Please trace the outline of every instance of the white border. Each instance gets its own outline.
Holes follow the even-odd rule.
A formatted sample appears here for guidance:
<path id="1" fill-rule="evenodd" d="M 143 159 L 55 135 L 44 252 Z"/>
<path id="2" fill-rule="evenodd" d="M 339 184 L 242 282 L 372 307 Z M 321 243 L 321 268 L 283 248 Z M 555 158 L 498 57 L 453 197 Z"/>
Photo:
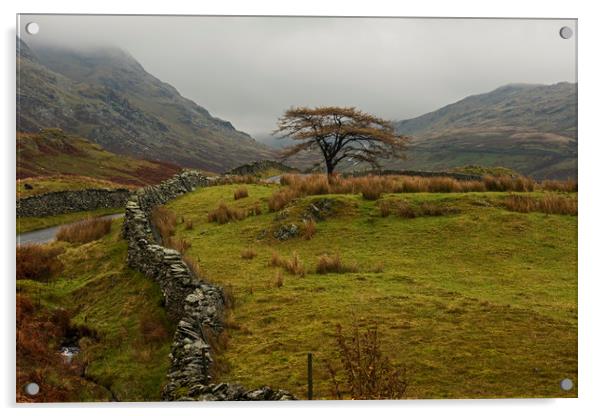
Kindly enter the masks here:
<path id="1" fill-rule="evenodd" d="M 320 402 L 302 403 L 284 407 L 274 404 L 228 404 L 167 407 L 163 405 L 85 405 L 85 413 L 91 415 L 112 413 L 116 415 L 143 412 L 147 415 L 163 415 L 168 411 L 179 414 L 222 413 L 243 413 L 252 415 L 277 414 L 305 415 L 309 412 L 339 412 L 363 414 L 372 409 L 389 414 L 414 414 L 418 413 L 456 415 L 505 415 L 509 413 L 558 415 L 598 413 L 602 407 L 600 323 L 595 321 L 601 316 L 602 272 L 598 259 L 602 232 L 600 217 L 602 188 L 597 176 L 602 150 L 601 116 L 600 103 L 602 99 L 600 53 L 602 18 L 594 1 L 540 1 L 518 0 L 493 1 L 463 0 L 425 0 L 412 2 L 307 0 L 291 3 L 274 0 L 200 2 L 173 0 L 160 2 L 126 2 L 122 0 L 99 0 L 95 3 L 78 0 L 23 0 L 10 2 L 2 1 L 2 73 L 3 91 L 1 116 L 3 129 L 1 172 L 3 176 L 2 235 L 3 272 L 1 279 L 4 285 L 2 308 L 5 318 L 0 345 L 2 352 L 1 403 L 9 408 L 7 412 L 81 415 L 82 409 L 77 405 L 18 407 L 14 406 L 14 269 L 15 121 L 15 13 L 95 13 L 118 14 L 202 14 L 281 15 L 498 17 L 579 18 L 579 185 L 581 192 L 579 211 L 579 399 L 535 400 L 480 400 L 380 402 L 324 403 Z"/>

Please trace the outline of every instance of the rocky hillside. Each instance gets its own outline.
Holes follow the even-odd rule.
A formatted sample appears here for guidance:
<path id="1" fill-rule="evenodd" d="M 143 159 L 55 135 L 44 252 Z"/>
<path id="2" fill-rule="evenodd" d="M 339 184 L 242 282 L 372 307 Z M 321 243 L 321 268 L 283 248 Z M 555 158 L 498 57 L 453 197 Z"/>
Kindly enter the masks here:
<path id="1" fill-rule="evenodd" d="M 94 188 L 97 183 L 107 187 L 103 181 L 116 184 L 138 186 L 157 183 L 172 176 L 181 169 L 177 166 L 162 162 L 158 162 L 135 159 L 127 156 L 114 154 L 85 139 L 66 135 L 61 129 L 45 129 L 38 133 L 17 133 L 17 179 L 29 179 L 27 183 L 36 183 L 50 179 L 57 186 L 66 181 L 73 186 L 75 178 L 79 182 L 86 178 L 85 182 L 92 182 L 89 187 Z"/>
<path id="2" fill-rule="evenodd" d="M 255 141 L 248 135 L 235 129 L 231 123 L 212 116 L 206 109 L 181 96 L 175 88 L 151 75 L 130 55 L 122 50 L 109 48 L 83 52 L 44 46 L 30 47 L 18 39 L 17 62 L 19 71 L 17 91 L 18 131 L 37 132 L 42 128 L 58 127 L 69 133 L 84 137 L 113 152 L 145 159 L 165 161 L 187 167 L 192 167 L 221 172 L 247 162 L 273 158 L 272 149 Z"/>
<path id="3" fill-rule="evenodd" d="M 487 93 L 471 96 L 432 112 L 413 119 L 396 122 L 396 128 L 399 132 L 412 136 L 414 140 L 407 161 L 401 163 L 405 168 L 438 170 L 471 164 L 490 166 L 504 166 L 538 178 L 564 178 L 577 176 L 577 84 L 559 83 L 552 85 L 511 84 Z"/>

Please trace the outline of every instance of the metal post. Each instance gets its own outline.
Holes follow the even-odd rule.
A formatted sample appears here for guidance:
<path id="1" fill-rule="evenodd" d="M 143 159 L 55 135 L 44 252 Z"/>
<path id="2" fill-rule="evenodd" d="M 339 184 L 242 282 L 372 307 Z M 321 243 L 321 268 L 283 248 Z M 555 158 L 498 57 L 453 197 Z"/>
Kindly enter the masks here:
<path id="1" fill-rule="evenodd" d="M 312 354 L 310 351 L 307 355 L 307 369 L 308 379 L 307 392 L 307 396 L 308 400 L 312 400 L 313 398 L 313 381 Z"/>

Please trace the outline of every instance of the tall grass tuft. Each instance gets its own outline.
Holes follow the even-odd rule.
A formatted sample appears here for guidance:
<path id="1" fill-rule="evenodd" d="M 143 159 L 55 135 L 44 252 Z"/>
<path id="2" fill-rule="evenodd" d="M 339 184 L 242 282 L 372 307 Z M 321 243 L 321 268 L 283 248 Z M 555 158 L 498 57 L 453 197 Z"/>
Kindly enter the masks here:
<path id="1" fill-rule="evenodd" d="M 292 254 L 290 259 L 286 259 L 280 256 L 277 252 L 273 252 L 270 260 L 269 265 L 273 267 L 280 267 L 284 269 L 291 274 L 299 276 L 305 276 L 305 267 L 298 253 L 296 251 Z"/>
<path id="2" fill-rule="evenodd" d="M 314 220 L 310 219 L 306 221 L 302 224 L 301 230 L 301 234 L 303 239 L 307 240 L 311 240 L 315 234 L 316 232 L 316 224 Z"/>
<path id="3" fill-rule="evenodd" d="M 247 212 L 241 209 L 237 208 L 230 207 L 222 201 L 217 208 L 213 210 L 208 213 L 208 222 L 216 222 L 219 224 L 224 224 L 233 221 L 237 221 L 246 218 Z"/>
<path id="4" fill-rule="evenodd" d="M 151 215 L 151 219 L 152 223 L 157 230 L 163 242 L 167 242 L 170 237 L 174 235 L 175 231 L 176 223 L 177 222 L 175 213 L 174 213 L 163 206 L 157 206 L 152 209 Z"/>
<path id="5" fill-rule="evenodd" d="M 354 273 L 358 271 L 357 265 L 345 265 L 342 260 L 339 254 L 330 255 L 324 254 L 319 256 L 316 268 L 316 272 L 319 274 L 336 273 Z"/>
<path id="6" fill-rule="evenodd" d="M 234 200 L 237 200 L 248 197 L 248 191 L 246 187 L 239 187 L 241 188 L 237 188 L 234 192 Z"/>
<path id="7" fill-rule="evenodd" d="M 241 253 L 241 258 L 244 259 L 250 260 L 257 256 L 257 252 L 252 248 L 245 248 L 247 249 L 243 249 Z"/>
<path id="8" fill-rule="evenodd" d="M 112 219 L 102 218 L 89 218 L 73 224 L 62 226 L 56 234 L 56 239 L 60 241 L 64 241 L 72 243 L 85 243 L 96 240 L 109 233 L 111 229 Z"/>

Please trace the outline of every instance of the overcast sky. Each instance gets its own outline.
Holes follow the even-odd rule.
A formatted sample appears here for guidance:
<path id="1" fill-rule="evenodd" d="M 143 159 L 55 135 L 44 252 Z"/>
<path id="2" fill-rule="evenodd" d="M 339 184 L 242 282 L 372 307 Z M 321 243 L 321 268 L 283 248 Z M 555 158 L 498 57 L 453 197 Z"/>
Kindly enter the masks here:
<path id="1" fill-rule="evenodd" d="M 355 106 L 382 117 L 395 120 L 415 117 L 470 95 L 489 91 L 507 83 L 554 83 L 562 81 L 576 82 L 576 35 L 566 41 L 559 36 L 559 28 L 569 25 L 576 33 L 576 22 L 572 20 L 506 20 L 383 18 L 193 17 L 104 16 L 22 16 L 20 28 L 33 20 L 40 25 L 40 32 L 35 36 L 20 34 L 27 43 L 51 42 L 80 47 L 112 45 L 127 50 L 152 74 L 177 88 L 182 95 L 192 99 L 216 116 L 231 121 L 236 128 L 260 137 L 274 129 L 278 116 L 290 106 L 342 105 Z"/>

